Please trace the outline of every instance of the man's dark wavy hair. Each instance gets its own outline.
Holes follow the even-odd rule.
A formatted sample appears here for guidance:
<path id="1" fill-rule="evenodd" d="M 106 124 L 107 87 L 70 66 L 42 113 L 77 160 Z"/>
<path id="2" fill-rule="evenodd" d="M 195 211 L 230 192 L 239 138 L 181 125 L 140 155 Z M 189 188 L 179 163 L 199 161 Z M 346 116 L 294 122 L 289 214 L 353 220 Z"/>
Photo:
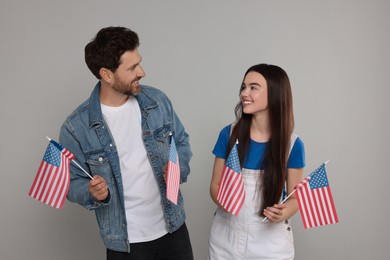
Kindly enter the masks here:
<path id="1" fill-rule="evenodd" d="M 134 51 L 139 45 L 139 39 L 137 33 L 127 28 L 123 27 L 111 27 L 102 28 L 97 34 L 96 37 L 89 42 L 85 47 L 85 61 L 87 65 L 90 70 L 96 77 L 96 78 L 101 79 L 99 72 L 101 68 L 105 68 L 115 72 L 120 64 L 120 57 L 127 51 Z"/>

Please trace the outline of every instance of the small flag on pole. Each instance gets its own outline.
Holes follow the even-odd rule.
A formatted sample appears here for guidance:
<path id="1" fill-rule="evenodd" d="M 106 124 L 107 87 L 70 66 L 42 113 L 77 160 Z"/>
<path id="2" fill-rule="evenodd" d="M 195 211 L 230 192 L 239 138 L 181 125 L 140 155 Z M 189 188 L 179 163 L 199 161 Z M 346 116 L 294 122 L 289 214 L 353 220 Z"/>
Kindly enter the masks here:
<path id="1" fill-rule="evenodd" d="M 180 184 L 180 165 L 175 143 L 173 136 L 171 136 L 171 142 L 169 152 L 169 156 L 167 174 L 166 179 L 167 189 L 166 194 L 167 198 L 175 204 L 177 204 L 179 188 Z"/>
<path id="2" fill-rule="evenodd" d="M 237 143 L 236 143 L 229 154 L 224 166 L 221 179 L 220 185 L 218 190 L 217 199 L 218 201 L 225 210 L 236 216 L 238 215 L 240 211 L 245 200 L 245 193 L 244 186 L 241 173 L 241 169 L 238 154 L 237 147 Z"/>
<path id="3" fill-rule="evenodd" d="M 51 140 L 50 141 L 38 170 L 36 176 L 28 194 L 30 196 L 50 206 L 57 208 L 62 208 L 69 188 L 70 179 L 69 166 L 71 160 L 72 162 L 74 155 L 55 141 Z"/>
<path id="4" fill-rule="evenodd" d="M 323 225 L 338 223 L 338 218 L 328 180 L 325 167 L 325 162 L 323 164 L 302 181 L 296 185 L 296 196 L 298 203 L 301 216 L 305 229 Z"/>

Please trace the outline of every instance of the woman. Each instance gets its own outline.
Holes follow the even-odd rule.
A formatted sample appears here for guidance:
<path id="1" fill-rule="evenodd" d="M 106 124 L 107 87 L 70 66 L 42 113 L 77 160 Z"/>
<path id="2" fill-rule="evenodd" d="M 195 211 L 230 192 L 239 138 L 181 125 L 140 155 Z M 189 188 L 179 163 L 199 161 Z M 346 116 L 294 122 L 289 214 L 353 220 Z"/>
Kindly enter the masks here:
<path id="1" fill-rule="evenodd" d="M 303 168 L 305 164 L 304 146 L 302 140 L 293 133 L 294 123 L 291 87 L 288 76 L 284 70 L 277 66 L 265 64 L 258 64 L 249 68 L 245 74 L 240 90 L 240 100 L 235 109 L 236 122 L 223 128 L 219 135 L 217 142 L 213 150 L 215 157 L 213 172 L 210 188 L 211 197 L 218 206 L 209 235 L 209 256 L 211 260 L 221 259 L 225 260 L 234 259 L 294 259 L 294 247 L 290 219 L 298 210 L 298 205 L 294 194 L 282 203 L 283 198 L 294 190 L 295 185 L 303 179 Z M 245 200 L 238 214 L 234 215 L 225 210 L 217 198 L 226 159 L 236 142 L 245 194 Z"/>

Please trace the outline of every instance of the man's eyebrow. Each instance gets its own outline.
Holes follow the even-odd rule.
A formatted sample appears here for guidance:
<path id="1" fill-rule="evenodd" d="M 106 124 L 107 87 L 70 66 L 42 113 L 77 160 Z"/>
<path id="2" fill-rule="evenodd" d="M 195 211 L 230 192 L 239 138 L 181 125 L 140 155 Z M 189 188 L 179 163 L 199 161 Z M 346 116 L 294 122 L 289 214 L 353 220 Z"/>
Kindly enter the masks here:
<path id="1" fill-rule="evenodd" d="M 129 68 L 132 69 L 139 65 L 140 65 L 140 64 L 142 61 L 142 56 L 141 56 L 139 61 L 136 63 L 130 66 Z"/>

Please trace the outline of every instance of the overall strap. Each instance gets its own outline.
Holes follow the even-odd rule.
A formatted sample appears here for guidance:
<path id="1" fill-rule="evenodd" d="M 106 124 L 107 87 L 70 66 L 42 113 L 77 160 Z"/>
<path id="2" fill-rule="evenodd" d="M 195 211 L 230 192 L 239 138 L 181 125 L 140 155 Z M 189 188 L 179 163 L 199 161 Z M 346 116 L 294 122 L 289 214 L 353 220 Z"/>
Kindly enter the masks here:
<path id="1" fill-rule="evenodd" d="M 230 136 L 231 136 L 233 129 L 234 125 L 235 127 L 236 122 L 235 122 L 231 124 L 230 132 Z"/>

